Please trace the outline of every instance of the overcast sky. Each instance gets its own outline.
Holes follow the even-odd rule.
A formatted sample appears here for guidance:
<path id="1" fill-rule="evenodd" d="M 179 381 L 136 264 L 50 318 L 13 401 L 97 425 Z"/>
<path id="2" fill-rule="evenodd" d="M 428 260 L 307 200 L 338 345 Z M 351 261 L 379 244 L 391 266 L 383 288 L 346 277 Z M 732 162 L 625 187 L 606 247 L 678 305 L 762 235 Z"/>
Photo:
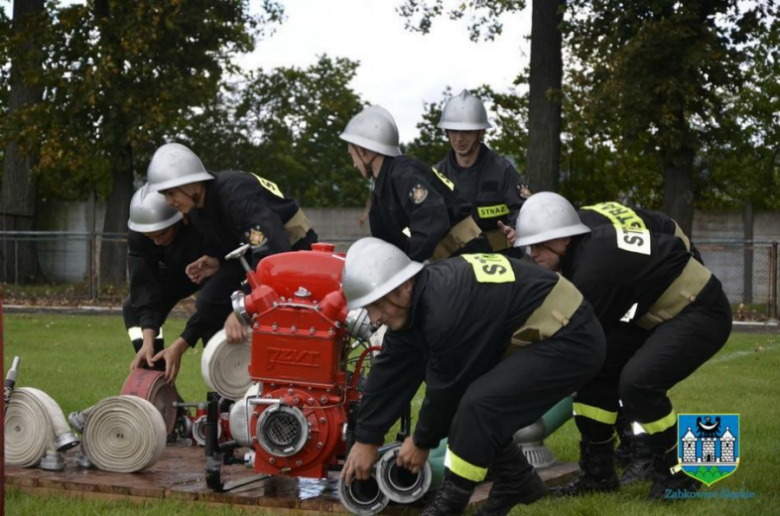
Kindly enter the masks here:
<path id="1" fill-rule="evenodd" d="M 423 114 L 423 102 L 437 102 L 448 84 L 456 95 L 463 89 L 488 84 L 498 91 L 509 91 L 515 77 L 528 65 L 530 50 L 529 36 L 531 23 L 530 9 L 503 17 L 504 32 L 496 41 L 473 43 L 468 38 L 468 20 L 452 21 L 445 16 L 435 20 L 432 31 L 426 36 L 403 29 L 405 21 L 395 10 L 404 0 L 280 0 L 285 7 L 286 19 L 274 34 L 259 42 L 253 54 L 238 57 L 237 62 L 248 68 L 262 67 L 267 70 L 281 66 L 305 67 L 315 63 L 318 55 L 327 54 L 332 57 L 344 57 L 361 62 L 352 86 L 365 101 L 383 106 L 393 114 L 399 127 L 401 141 L 410 142 L 417 134 L 416 124 Z M 0 5 L 10 16 L 11 0 L 0 0 Z M 251 8 L 257 11 L 260 0 L 250 0 Z M 80 0 L 62 0 L 64 4 L 84 2 Z M 445 0 L 445 4 L 456 5 L 455 0 Z"/>
<path id="2" fill-rule="evenodd" d="M 504 17 L 504 32 L 496 41 L 473 43 L 468 39 L 467 20 L 455 22 L 443 16 L 435 20 L 432 31 L 425 35 L 404 30 L 404 20 L 395 10 L 403 0 L 283 0 L 287 18 L 273 35 L 260 42 L 255 52 L 238 60 L 241 66 L 271 68 L 281 66 L 304 67 L 315 63 L 318 55 L 327 54 L 332 57 L 345 57 L 361 62 L 352 85 L 365 101 L 385 107 L 392 113 L 399 127 L 401 141 L 409 142 L 419 133 L 415 127 L 423 113 L 423 102 L 437 102 L 448 84 L 456 95 L 463 89 L 488 84 L 498 91 L 508 91 L 515 77 L 528 65 L 530 53 L 529 41 L 531 18 L 530 7 L 523 12 Z M 259 2 L 252 0 L 253 8 Z"/>

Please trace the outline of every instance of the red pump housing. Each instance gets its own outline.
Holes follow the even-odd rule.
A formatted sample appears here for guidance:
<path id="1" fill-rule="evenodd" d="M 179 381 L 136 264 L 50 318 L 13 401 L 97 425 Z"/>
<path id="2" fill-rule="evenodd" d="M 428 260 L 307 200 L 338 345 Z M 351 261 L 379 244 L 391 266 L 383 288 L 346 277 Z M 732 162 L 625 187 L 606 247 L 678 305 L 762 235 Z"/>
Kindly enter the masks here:
<path id="1" fill-rule="evenodd" d="M 344 324 L 347 313 L 346 302 L 340 285 L 344 257 L 334 253 L 334 245 L 315 244 L 312 251 L 302 251 L 273 255 L 262 260 L 255 271 L 246 274 L 253 291 L 244 298 L 244 309 L 251 318 L 252 340 L 249 374 L 254 382 L 263 382 L 260 396 L 249 401 L 248 429 L 255 455 L 254 470 L 259 473 L 321 478 L 327 477 L 329 467 L 337 462 L 337 455 L 344 450 L 349 404 L 357 401 L 357 394 L 347 387 L 347 360 L 350 349 L 350 340 Z"/>

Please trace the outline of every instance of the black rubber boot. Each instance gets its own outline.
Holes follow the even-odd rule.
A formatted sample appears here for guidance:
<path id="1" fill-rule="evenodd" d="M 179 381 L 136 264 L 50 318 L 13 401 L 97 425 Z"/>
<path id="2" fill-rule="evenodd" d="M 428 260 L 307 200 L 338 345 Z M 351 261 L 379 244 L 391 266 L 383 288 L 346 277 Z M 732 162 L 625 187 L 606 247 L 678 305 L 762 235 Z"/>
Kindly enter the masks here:
<path id="1" fill-rule="evenodd" d="M 500 451 L 490 468 L 494 481 L 487 500 L 481 508 L 476 512 L 474 516 L 506 516 L 518 504 L 530 504 L 542 498 L 547 492 L 546 486 L 536 471 L 527 461 L 519 445 L 512 443 L 510 446 Z"/>
<path id="2" fill-rule="evenodd" d="M 648 498 L 652 500 L 661 500 L 666 501 L 685 500 L 686 496 L 678 496 L 681 494 L 698 491 L 702 483 L 681 471 L 672 472 L 672 468 L 678 466 L 677 445 L 662 453 L 654 454 L 653 459 L 654 480 L 651 486 Z"/>
<path id="3" fill-rule="evenodd" d="M 455 516 L 463 514 L 473 493 L 473 489 L 464 489 L 457 486 L 450 480 L 445 480 L 443 484 L 437 490 L 433 498 L 424 509 L 421 516 Z"/>
<path id="4" fill-rule="evenodd" d="M 600 443 L 590 442 L 586 440 L 580 442 L 581 453 L 580 466 L 581 470 L 579 476 L 566 486 L 550 489 L 551 494 L 558 496 L 578 496 L 593 492 L 610 492 L 619 490 L 620 482 L 615 471 L 614 458 L 614 445 L 615 437 Z"/>
<path id="5" fill-rule="evenodd" d="M 622 408 L 618 412 L 617 420 L 614 426 L 619 438 L 619 444 L 615 451 L 615 462 L 618 467 L 626 467 L 630 464 L 635 441 L 637 437 L 634 433 L 631 421 L 626 415 Z"/>
<path id="6" fill-rule="evenodd" d="M 620 480 L 621 485 L 629 485 L 654 479 L 653 459 L 653 455 L 647 443 L 646 435 L 641 434 L 635 436 L 630 460 L 622 474 Z"/>

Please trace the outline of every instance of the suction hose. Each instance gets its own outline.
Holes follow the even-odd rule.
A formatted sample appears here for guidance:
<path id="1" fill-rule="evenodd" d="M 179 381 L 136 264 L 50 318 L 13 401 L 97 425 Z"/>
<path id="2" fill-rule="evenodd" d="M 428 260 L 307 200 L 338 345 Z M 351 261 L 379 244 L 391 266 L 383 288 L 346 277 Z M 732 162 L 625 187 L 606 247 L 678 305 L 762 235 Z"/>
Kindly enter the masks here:
<path id="1" fill-rule="evenodd" d="M 217 332 L 209 341 L 203 353 L 201 360 L 201 368 L 204 381 L 210 389 L 216 392 L 222 397 L 231 400 L 241 399 L 252 384 L 248 369 L 251 357 L 251 339 L 239 344 L 228 344 L 224 329 Z"/>
<path id="2" fill-rule="evenodd" d="M 145 399 L 130 395 L 108 397 L 80 413 L 84 417 L 83 438 L 83 449 L 90 462 L 101 470 L 124 473 L 141 471 L 155 464 L 162 456 L 167 441 L 167 430 L 162 416 L 157 408 Z"/>
<path id="3" fill-rule="evenodd" d="M 40 464 L 43 469 L 59 470 L 64 468 L 64 461 L 58 452 L 65 451 L 79 444 L 79 439 L 71 431 L 60 407 L 52 398 L 42 391 L 31 387 L 22 387 L 14 390 L 5 417 L 5 463 L 11 466 L 28 467 Z"/>

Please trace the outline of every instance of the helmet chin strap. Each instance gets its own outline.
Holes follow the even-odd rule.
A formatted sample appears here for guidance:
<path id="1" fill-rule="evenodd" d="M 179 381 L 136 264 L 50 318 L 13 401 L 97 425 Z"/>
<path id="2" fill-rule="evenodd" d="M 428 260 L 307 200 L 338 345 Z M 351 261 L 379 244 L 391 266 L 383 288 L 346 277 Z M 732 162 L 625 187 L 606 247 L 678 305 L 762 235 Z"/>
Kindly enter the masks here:
<path id="1" fill-rule="evenodd" d="M 358 156 L 366 171 L 367 175 L 371 177 L 372 178 L 374 177 L 372 165 L 376 158 L 377 158 L 378 154 L 375 153 L 370 160 L 366 161 L 364 161 L 362 156 L 359 153 Z"/>
<path id="2" fill-rule="evenodd" d="M 189 194 L 184 190 L 180 187 L 176 188 L 188 198 L 193 201 L 195 207 L 197 208 L 202 198 L 200 192 L 196 192 L 192 195 Z"/>

